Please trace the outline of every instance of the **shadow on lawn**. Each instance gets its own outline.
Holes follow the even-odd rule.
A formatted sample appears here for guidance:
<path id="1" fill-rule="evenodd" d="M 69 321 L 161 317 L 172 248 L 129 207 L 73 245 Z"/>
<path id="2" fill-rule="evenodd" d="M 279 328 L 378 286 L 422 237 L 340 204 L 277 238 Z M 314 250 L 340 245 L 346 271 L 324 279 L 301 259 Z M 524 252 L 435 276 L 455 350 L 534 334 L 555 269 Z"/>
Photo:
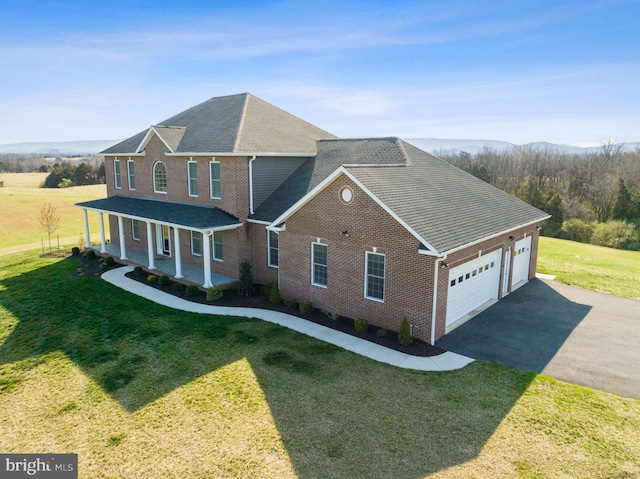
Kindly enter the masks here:
<path id="1" fill-rule="evenodd" d="M 61 351 L 131 413 L 201 376 L 246 357 L 261 386 L 290 459 L 299 477 L 399 477 L 416 478 L 474 459 L 536 375 L 486 363 L 475 363 L 462 370 L 443 373 L 415 372 L 383 365 L 280 327 L 252 319 L 193 315 L 170 310 L 125 292 L 98 279 L 74 278 L 69 272 L 78 264 L 66 259 L 0 282 L 0 304 L 19 320 L 0 349 L 0 365 L 18 362 L 24 368 L 33 367 L 44 354 Z"/>

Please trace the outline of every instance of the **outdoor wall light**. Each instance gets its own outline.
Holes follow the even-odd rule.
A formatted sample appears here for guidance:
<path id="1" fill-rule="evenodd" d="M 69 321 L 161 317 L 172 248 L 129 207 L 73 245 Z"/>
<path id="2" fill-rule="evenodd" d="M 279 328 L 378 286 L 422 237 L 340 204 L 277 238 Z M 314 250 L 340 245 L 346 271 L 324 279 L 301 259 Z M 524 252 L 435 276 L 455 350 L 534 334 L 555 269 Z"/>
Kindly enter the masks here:
<path id="1" fill-rule="evenodd" d="M 516 238 L 514 236 L 509 236 L 510 241 L 512 241 Z"/>
<path id="2" fill-rule="evenodd" d="M 538 231 L 539 231 L 543 228 L 541 226 L 537 226 L 536 229 Z"/>
<path id="3" fill-rule="evenodd" d="M 443 262 L 442 264 L 441 262 L 441 268 L 447 268 L 449 267 L 448 263 Z"/>
<path id="4" fill-rule="evenodd" d="M 349 235 L 348 230 L 344 230 L 341 234 L 346 237 L 350 236 Z"/>

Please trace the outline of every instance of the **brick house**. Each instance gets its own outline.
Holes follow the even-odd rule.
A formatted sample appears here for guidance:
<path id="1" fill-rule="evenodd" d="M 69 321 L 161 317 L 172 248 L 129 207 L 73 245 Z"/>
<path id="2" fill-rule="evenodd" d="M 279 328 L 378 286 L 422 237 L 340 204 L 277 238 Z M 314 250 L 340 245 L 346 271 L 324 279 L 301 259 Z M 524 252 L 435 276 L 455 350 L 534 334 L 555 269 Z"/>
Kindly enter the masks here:
<path id="1" fill-rule="evenodd" d="M 540 225 L 549 215 L 397 138 L 340 139 L 251 95 L 243 94 L 211 99 L 104 150 L 108 198 L 78 204 L 86 216 L 98 212 L 101 225 L 101 251 L 183 279 L 188 268 L 203 287 L 237 281 L 240 263 L 249 260 L 257 283 L 278 282 L 283 299 L 310 300 L 316 308 L 347 317 L 363 317 L 378 326 L 397 331 L 403 316 L 409 318 L 414 336 L 432 343 L 534 276 Z M 110 222 L 111 245 L 105 241 L 104 214 Z M 86 227 L 87 247 L 91 238 Z"/>

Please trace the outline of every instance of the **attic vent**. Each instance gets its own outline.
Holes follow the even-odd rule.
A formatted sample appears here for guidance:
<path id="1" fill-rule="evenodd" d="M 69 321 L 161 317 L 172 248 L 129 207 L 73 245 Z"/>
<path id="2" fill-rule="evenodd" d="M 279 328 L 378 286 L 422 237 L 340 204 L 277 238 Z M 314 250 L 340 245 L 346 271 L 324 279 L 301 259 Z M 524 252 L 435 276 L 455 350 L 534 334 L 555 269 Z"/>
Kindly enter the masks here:
<path id="1" fill-rule="evenodd" d="M 346 188 L 342 189 L 340 194 L 342 199 L 345 203 L 349 203 L 351 201 L 353 197 L 353 193 L 351 189 L 347 187 L 344 187 Z"/>

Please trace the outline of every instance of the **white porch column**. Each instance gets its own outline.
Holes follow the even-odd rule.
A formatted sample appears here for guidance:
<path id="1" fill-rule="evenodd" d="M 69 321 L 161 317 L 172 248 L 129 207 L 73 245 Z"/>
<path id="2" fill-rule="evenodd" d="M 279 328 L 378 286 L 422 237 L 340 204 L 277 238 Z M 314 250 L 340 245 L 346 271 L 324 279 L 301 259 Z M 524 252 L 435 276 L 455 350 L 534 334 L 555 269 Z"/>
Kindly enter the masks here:
<path id="1" fill-rule="evenodd" d="M 148 268 L 151 270 L 155 269 L 155 256 L 154 252 L 155 250 L 153 242 L 152 225 L 151 221 L 146 221 L 147 231 L 147 237 L 148 259 L 149 264 Z"/>
<path id="2" fill-rule="evenodd" d="M 211 279 L 211 239 L 212 233 L 208 232 L 203 232 L 203 242 L 204 250 L 203 254 L 204 258 L 204 277 L 205 281 L 202 287 L 208 288 L 212 286 Z"/>
<path id="3" fill-rule="evenodd" d="M 182 274 L 181 256 L 181 252 L 179 232 L 179 228 L 173 227 L 174 232 L 175 254 L 175 269 L 176 271 L 175 278 L 179 279 L 184 277 Z"/>
<path id="4" fill-rule="evenodd" d="M 90 239 L 89 227 L 88 216 L 88 210 L 83 208 L 84 222 L 85 242 L 85 247 L 88 248 L 91 246 Z"/>
<path id="5" fill-rule="evenodd" d="M 119 242 L 120 240 L 120 254 L 121 252 L 120 259 L 123 260 L 127 260 L 126 254 L 125 241 L 124 229 L 123 218 L 122 216 L 118 216 Z"/>
<path id="6" fill-rule="evenodd" d="M 99 212 L 100 227 L 101 247 L 101 253 L 105 253 L 107 252 L 106 247 L 105 230 L 104 223 L 103 212 Z"/>

